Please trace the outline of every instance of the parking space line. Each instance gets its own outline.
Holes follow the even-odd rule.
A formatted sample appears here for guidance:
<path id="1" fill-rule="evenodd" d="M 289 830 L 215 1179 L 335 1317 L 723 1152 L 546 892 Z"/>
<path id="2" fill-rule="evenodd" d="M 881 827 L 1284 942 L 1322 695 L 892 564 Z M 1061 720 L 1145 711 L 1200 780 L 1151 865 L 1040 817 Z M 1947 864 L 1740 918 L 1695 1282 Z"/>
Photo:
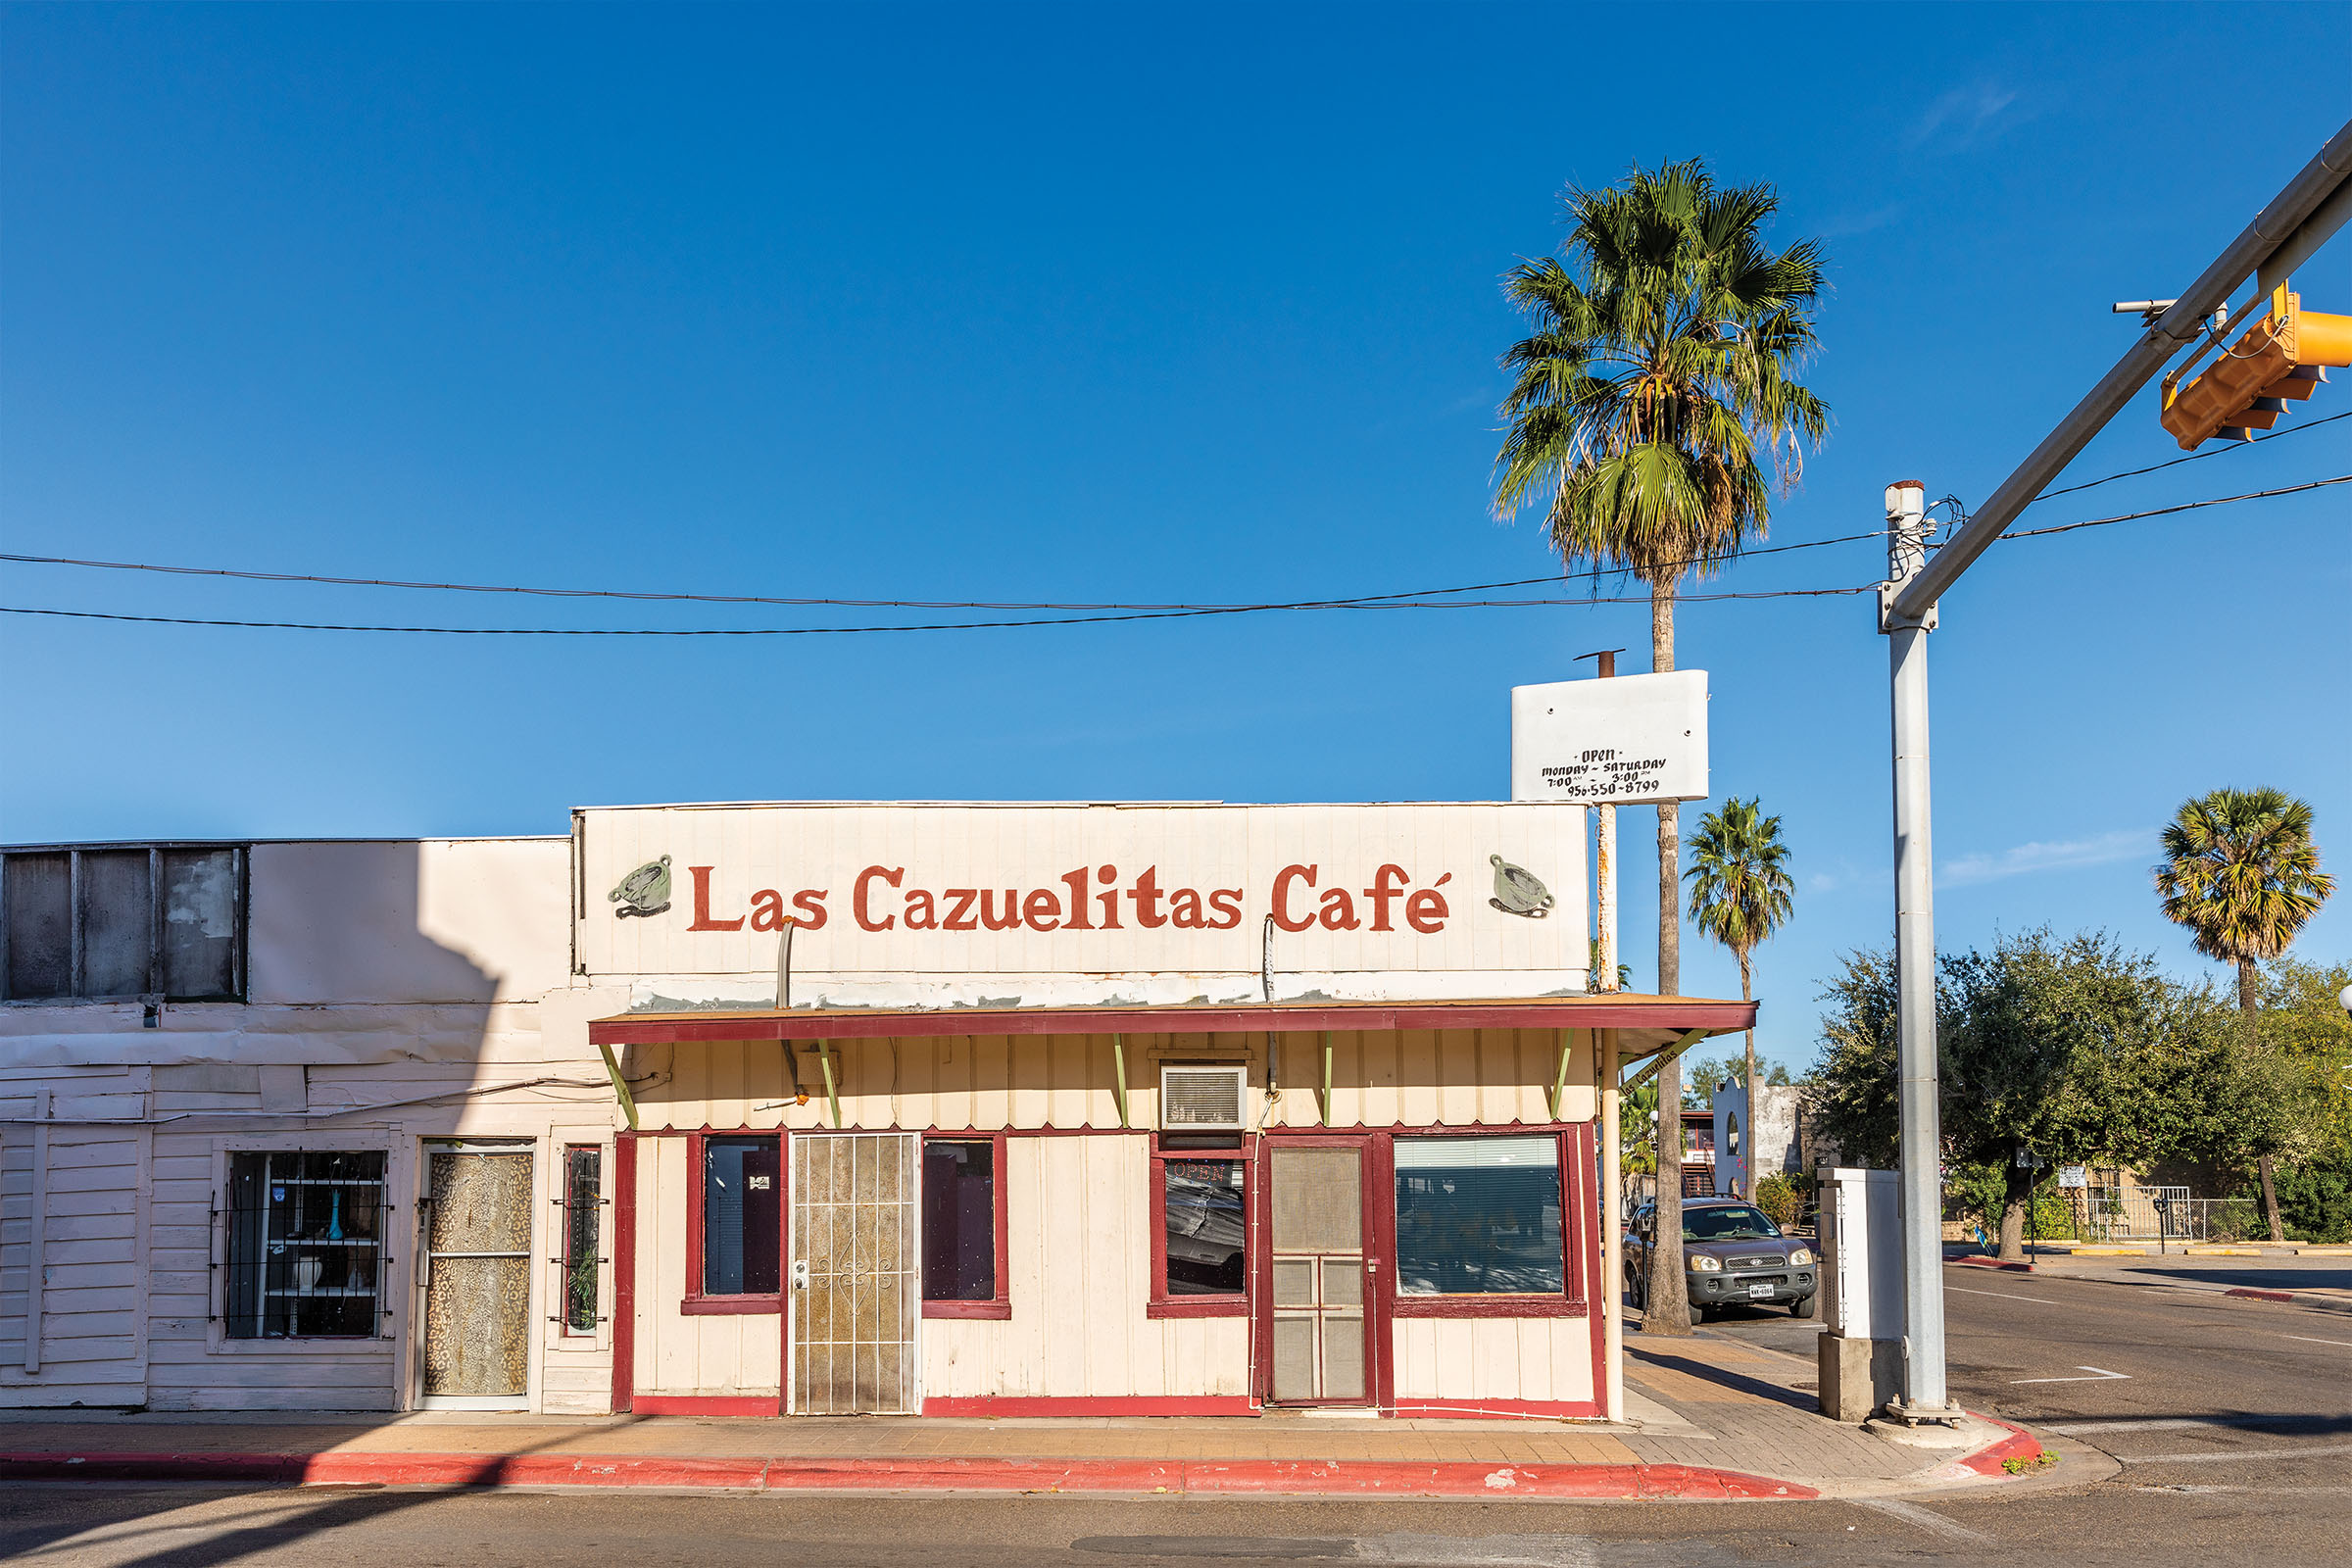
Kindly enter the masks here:
<path id="1" fill-rule="evenodd" d="M 2037 1304 L 2061 1304 L 2044 1298 L 2029 1298 L 2010 1293 L 1986 1291 L 1947 1285 L 1947 1291 L 2005 1298 L 2031 1302 Z"/>
<path id="2" fill-rule="evenodd" d="M 1925 1532 L 1950 1540 L 1976 1544 L 1990 1544 L 1994 1537 L 1969 1528 L 1916 1504 L 1891 1498 L 1861 1498 L 1855 1499 L 1855 1504 L 1899 1520 Z"/>
<path id="3" fill-rule="evenodd" d="M 2132 1456 L 2118 1454 L 2114 1456 L 2128 1464 L 2171 1464 L 2224 1462 L 2269 1462 L 2280 1460 L 2313 1458 L 2352 1453 L 2352 1444 L 2319 1445 L 2298 1448 L 2245 1449 L 2217 1449 L 2185 1453 Z"/>
<path id="4" fill-rule="evenodd" d="M 2090 1377 L 2049 1377 L 2010 1380 L 2012 1385 L 2115 1380 L 2130 1380 L 2131 1375 L 2099 1369 L 2091 1366 L 2079 1366 L 2080 1371 L 2095 1375 Z"/>
<path id="5" fill-rule="evenodd" d="M 2352 1348 L 2352 1342 L 2287 1334 L 2280 1337 L 2307 1343 L 2313 1343 L 2347 1348 Z"/>

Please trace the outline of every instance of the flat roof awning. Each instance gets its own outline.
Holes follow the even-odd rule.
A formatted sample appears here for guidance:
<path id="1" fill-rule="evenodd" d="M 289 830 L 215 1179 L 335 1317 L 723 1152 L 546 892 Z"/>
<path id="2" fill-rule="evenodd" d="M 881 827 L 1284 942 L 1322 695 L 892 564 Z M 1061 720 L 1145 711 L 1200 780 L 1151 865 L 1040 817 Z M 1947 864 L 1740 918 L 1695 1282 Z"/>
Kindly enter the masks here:
<path id="1" fill-rule="evenodd" d="M 1502 1029 L 1617 1029 L 1639 1037 L 1621 1042 L 1621 1054 L 1645 1054 L 1675 1040 L 1734 1033 L 1754 1025 L 1758 1004 L 1738 1001 L 1613 993 L 1563 997 L 1377 1002 L 1340 1001 L 984 1008 L 812 1008 L 626 1013 L 590 1022 L 590 1042 L 596 1046 L 943 1036 L 1156 1034 Z"/>

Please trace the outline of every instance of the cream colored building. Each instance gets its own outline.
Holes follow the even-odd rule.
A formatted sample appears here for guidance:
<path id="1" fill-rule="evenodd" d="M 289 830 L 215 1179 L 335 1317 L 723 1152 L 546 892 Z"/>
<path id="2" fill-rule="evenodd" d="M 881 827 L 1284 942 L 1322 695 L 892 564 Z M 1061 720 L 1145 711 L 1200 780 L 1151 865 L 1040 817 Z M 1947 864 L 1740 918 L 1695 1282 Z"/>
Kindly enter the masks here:
<path id="1" fill-rule="evenodd" d="M 1611 1398 L 1603 1105 L 1624 1060 L 1746 1023 L 1744 1004 L 1587 994 L 1583 812 L 1552 805 L 796 805 L 586 808 L 567 839 L 22 848 L 0 868 L 0 1403 L 209 1408 L 479 1407 L 734 1413 L 1237 1413 L 1308 1403 L 1391 1412 L 1595 1416 Z"/>

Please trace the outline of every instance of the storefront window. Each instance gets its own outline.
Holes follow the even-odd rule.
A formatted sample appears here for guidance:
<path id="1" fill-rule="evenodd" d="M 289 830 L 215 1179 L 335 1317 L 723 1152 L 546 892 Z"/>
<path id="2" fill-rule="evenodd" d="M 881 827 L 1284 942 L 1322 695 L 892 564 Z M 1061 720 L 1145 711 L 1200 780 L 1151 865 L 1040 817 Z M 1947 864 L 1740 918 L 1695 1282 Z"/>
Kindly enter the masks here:
<path id="1" fill-rule="evenodd" d="M 992 1301 L 997 1297 L 995 1147 L 992 1142 L 932 1140 L 923 1145 L 923 1298 L 932 1301 Z"/>
<path id="2" fill-rule="evenodd" d="M 1562 1207 L 1557 1138 L 1542 1136 L 1521 1138 L 1400 1138 L 1396 1141 L 1397 1289 L 1402 1295 L 1561 1294 L 1564 1288 Z"/>
<path id="3" fill-rule="evenodd" d="M 230 1154 L 226 1210 L 225 1333 L 232 1339 L 374 1336 L 379 1332 L 378 1266 L 382 1229 L 384 1154 L 380 1152 L 287 1151 Z"/>
<path id="4" fill-rule="evenodd" d="M 567 1335 L 594 1335 L 598 1320 L 599 1250 L 601 1238 L 601 1151 L 593 1146 L 568 1146 L 564 1152 L 564 1329 Z"/>
<path id="5" fill-rule="evenodd" d="M 775 1137 L 711 1137 L 704 1140 L 703 1288 L 704 1296 L 777 1295 L 780 1281 L 781 1195 L 779 1143 Z"/>
<path id="6" fill-rule="evenodd" d="M 1164 1189 L 1162 1221 L 1165 1240 L 1165 1290 L 1167 1297 L 1241 1296 L 1246 1289 L 1245 1163 L 1239 1159 L 1163 1159 Z"/>

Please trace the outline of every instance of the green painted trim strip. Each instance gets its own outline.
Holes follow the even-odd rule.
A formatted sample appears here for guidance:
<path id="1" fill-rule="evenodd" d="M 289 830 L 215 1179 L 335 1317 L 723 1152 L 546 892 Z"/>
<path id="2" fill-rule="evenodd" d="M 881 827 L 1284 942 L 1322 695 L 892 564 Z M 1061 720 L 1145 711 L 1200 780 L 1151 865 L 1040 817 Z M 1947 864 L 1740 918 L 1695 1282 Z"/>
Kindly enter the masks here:
<path id="1" fill-rule="evenodd" d="M 1334 1055 L 1333 1035 L 1330 1030 L 1321 1033 L 1321 1086 L 1318 1092 L 1318 1102 L 1321 1124 L 1327 1127 L 1331 1125 L 1331 1114 L 1330 1105 L 1333 1083 L 1333 1061 Z"/>
<path id="2" fill-rule="evenodd" d="M 1559 1121 L 1565 1087 L 1569 1073 L 1573 1045 L 1573 1029 L 1561 1029 L 1559 1053 L 1555 1081 L 1546 1098 L 1550 1119 L 1555 1123 Z"/>
<path id="3" fill-rule="evenodd" d="M 1114 1033 L 1112 1037 L 1114 1059 L 1114 1078 L 1113 1087 L 1120 1126 L 1124 1130 L 1130 1126 L 1123 1035 Z"/>
<path id="4" fill-rule="evenodd" d="M 1629 1091 L 1639 1087 L 1661 1069 L 1666 1061 L 1678 1057 L 1692 1045 L 1707 1037 L 1709 1032 L 1704 1029 L 1694 1029 L 1686 1033 L 1672 1046 L 1658 1053 L 1655 1059 L 1633 1078 L 1625 1082 L 1623 1089 Z"/>
<path id="5" fill-rule="evenodd" d="M 639 1128 L 639 1115 L 626 1080 L 618 1064 L 612 1046 L 603 1044 L 599 1048 L 628 1128 L 633 1131 Z"/>
<path id="6" fill-rule="evenodd" d="M 816 1044 L 824 1080 L 826 1096 L 833 1125 L 837 1130 L 843 1126 L 842 1113 L 838 1097 L 832 1056 L 826 1041 L 818 1040 Z"/>

